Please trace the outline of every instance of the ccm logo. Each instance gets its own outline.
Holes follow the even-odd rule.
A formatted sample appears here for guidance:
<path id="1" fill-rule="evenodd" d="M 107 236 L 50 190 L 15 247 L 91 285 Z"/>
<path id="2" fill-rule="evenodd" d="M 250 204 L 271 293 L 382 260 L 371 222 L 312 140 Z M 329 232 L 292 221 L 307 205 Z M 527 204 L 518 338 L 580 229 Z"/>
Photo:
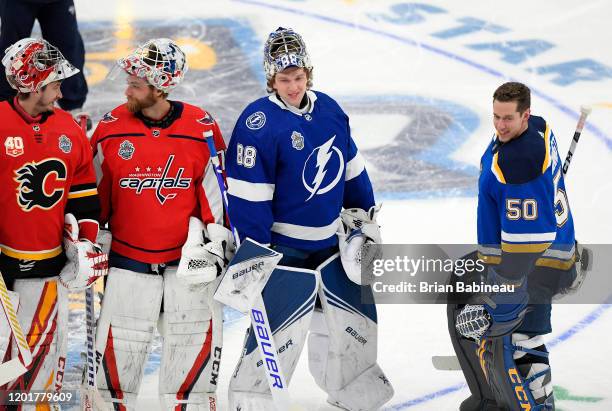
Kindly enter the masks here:
<path id="1" fill-rule="evenodd" d="M 279 367 L 275 352 L 271 348 L 271 343 L 270 343 L 272 336 L 268 334 L 267 330 L 263 325 L 266 323 L 263 315 L 259 310 L 251 309 L 255 325 L 255 331 L 259 337 L 263 353 L 265 357 L 264 359 L 269 374 L 274 380 L 273 386 L 282 389 L 284 388 L 279 372 Z"/>
<path id="2" fill-rule="evenodd" d="M 511 367 L 508 372 L 510 380 L 514 386 L 515 394 L 519 402 L 519 404 L 522 410 L 529 411 L 532 409 L 529 399 L 522 384 L 521 378 L 516 369 Z"/>

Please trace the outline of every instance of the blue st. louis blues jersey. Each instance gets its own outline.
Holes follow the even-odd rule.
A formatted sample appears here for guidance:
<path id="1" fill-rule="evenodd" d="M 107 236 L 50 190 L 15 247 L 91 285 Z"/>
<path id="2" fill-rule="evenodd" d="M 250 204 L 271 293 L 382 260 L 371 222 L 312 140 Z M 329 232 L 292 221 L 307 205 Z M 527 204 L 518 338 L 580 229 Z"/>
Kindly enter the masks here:
<path id="1" fill-rule="evenodd" d="M 336 245 L 340 209 L 357 207 L 367 210 L 374 205 L 373 189 L 365 168 L 365 164 L 350 134 L 348 117 L 334 100 L 320 92 L 306 91 L 310 102 L 309 109 L 303 112 L 287 106 L 274 95 L 262 98 L 250 104 L 240 116 L 233 131 L 227 152 L 226 168 L 228 185 L 230 215 L 242 239 L 249 237 L 261 243 L 279 245 L 308 250 L 316 250 Z"/>
<path id="2" fill-rule="evenodd" d="M 548 123 L 542 117 L 530 116 L 526 131 L 518 137 L 503 144 L 495 136 L 482 157 L 478 201 L 478 240 L 480 253 L 488 263 L 501 264 L 507 276 L 526 276 L 534 265 L 566 270 L 573 266 L 575 253 L 574 224 L 567 197 L 561 163 L 555 137 Z"/>

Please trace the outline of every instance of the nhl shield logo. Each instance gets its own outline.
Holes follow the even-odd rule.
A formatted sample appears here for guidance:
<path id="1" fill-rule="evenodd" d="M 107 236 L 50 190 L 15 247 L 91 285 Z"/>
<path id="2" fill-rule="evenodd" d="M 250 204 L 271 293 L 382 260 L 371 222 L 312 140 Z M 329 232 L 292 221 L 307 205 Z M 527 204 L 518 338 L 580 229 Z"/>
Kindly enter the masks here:
<path id="1" fill-rule="evenodd" d="M 118 154 L 122 159 L 127 160 L 131 159 L 135 150 L 134 146 L 133 145 L 130 141 L 126 140 L 121 143 L 121 144 L 119 148 Z"/>
<path id="2" fill-rule="evenodd" d="M 297 150 L 302 150 L 304 147 L 304 139 L 302 135 L 298 132 L 294 130 L 291 136 L 292 142 L 292 147 Z"/>
<path id="3" fill-rule="evenodd" d="M 153 137 L 159 137 L 160 135 L 160 130 L 158 129 L 153 129 L 152 132 Z"/>
<path id="4" fill-rule="evenodd" d="M 70 139 L 65 135 L 62 134 L 59 139 L 58 145 L 61 151 L 67 154 L 71 152 L 72 147 L 72 143 Z"/>

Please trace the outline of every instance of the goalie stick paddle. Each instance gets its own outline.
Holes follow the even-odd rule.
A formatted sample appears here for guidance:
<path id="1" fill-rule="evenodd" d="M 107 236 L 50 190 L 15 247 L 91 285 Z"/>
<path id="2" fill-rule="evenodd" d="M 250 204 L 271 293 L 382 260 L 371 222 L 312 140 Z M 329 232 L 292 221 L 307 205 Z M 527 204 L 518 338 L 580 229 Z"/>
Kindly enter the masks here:
<path id="1" fill-rule="evenodd" d="M 581 113 L 572 140 L 571 144 L 565 159 L 562 170 L 565 176 L 567 173 L 577 145 L 588 116 L 593 111 L 590 106 L 583 105 L 579 108 Z M 457 356 L 432 356 L 432 363 L 435 369 L 439 370 L 456 371 L 462 370 L 461 369 Z"/>
<path id="2" fill-rule="evenodd" d="M 266 368 L 265 373 L 275 406 L 280 411 L 291 410 L 290 402 L 291 403 L 287 387 L 287 381 L 283 373 L 280 365 L 280 361 L 270 325 L 263 298 L 260 294 L 256 299 L 254 304 L 249 311 L 252 332 L 255 334 L 262 361 L 266 364 Z M 236 248 L 240 246 L 238 234 L 229 217 L 229 212 L 227 192 L 212 132 L 208 131 L 203 133 L 209 148 L 211 163 L 213 167 L 221 193 L 224 206 L 227 214 L 230 227 L 236 243 Z"/>
<path id="3" fill-rule="evenodd" d="M 11 301 L 7 287 L 3 278 L 2 273 L 0 273 L 0 301 L 12 334 L 16 342 L 19 353 L 18 357 L 0 364 L 0 387 L 17 378 L 27 372 L 27 368 L 32 362 L 31 352 L 28 344 L 18 320 L 16 312 Z"/>
<path id="4" fill-rule="evenodd" d="M 96 377 L 98 364 L 96 360 L 95 349 L 95 317 L 94 294 L 93 289 L 95 282 L 85 289 L 86 338 L 87 341 L 86 350 L 85 383 L 81 390 L 81 410 L 86 411 L 106 411 L 106 406 L 97 389 Z M 83 114 L 78 117 L 80 127 L 86 135 L 91 126 L 91 122 L 88 115 Z"/>

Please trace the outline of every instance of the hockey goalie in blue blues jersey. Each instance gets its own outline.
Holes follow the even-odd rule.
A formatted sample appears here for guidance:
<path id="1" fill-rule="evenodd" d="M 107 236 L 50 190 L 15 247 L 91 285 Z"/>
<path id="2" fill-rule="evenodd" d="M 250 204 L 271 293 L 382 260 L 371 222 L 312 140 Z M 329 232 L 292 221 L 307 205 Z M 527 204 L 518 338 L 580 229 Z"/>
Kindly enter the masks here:
<path id="1" fill-rule="evenodd" d="M 461 411 L 491 410 L 554 410 L 554 402 L 548 354 L 541 335 L 551 332 L 551 302 L 554 295 L 570 287 L 577 276 L 576 267 L 577 255 L 573 221 L 567 197 L 562 168 L 555 138 L 550 126 L 543 118 L 530 115 L 530 91 L 524 84 L 511 82 L 498 87 L 493 97 L 493 117 L 496 133 L 482 157 L 477 210 L 478 255 L 487 265 L 487 282 L 496 285 L 514 286 L 513 291 L 494 293 L 486 297 L 483 305 L 468 304 L 449 311 L 449 318 L 455 319 L 456 334 L 451 337 L 472 395 L 461 404 Z"/>
<path id="2" fill-rule="evenodd" d="M 278 268 L 273 272 L 263 291 L 263 297 L 284 373 L 290 381 L 309 330 L 309 368 L 319 386 L 329 394 L 328 402 L 348 410 L 376 410 L 392 397 L 393 389 L 377 363 L 377 321 L 375 305 L 361 303 L 361 292 L 371 292 L 369 286 L 360 284 L 359 260 L 361 244 L 365 242 L 380 242 L 373 191 L 364 162 L 351 136 L 348 117 L 334 100 L 325 94 L 312 90 L 312 67 L 304 42 L 299 34 L 290 29 L 279 28 L 268 37 L 264 51 L 264 64 L 269 95 L 250 103 L 237 121 L 228 147 L 226 164 L 230 212 L 241 239 L 249 238 L 271 247 L 284 255 Z M 268 386 L 261 383 L 264 378 L 254 335 L 249 330 L 243 355 L 230 382 L 230 410 L 275 410 Z"/>

